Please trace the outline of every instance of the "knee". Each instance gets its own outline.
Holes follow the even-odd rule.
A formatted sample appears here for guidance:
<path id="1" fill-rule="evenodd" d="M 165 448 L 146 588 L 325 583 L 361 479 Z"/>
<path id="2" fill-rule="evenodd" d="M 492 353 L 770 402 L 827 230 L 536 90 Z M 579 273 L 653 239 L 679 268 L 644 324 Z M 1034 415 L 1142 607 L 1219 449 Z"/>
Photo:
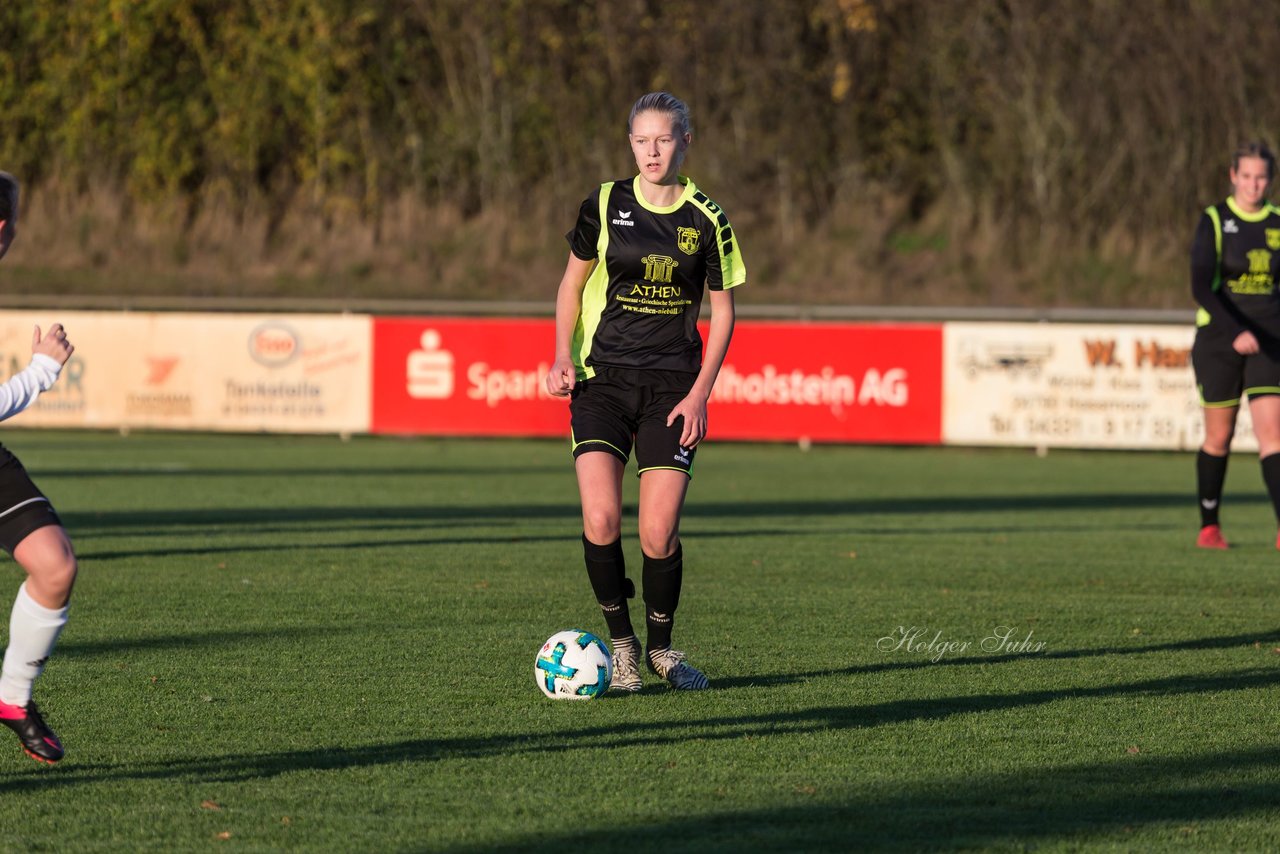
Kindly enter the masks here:
<path id="1" fill-rule="evenodd" d="M 48 560 L 41 563 L 37 566 L 27 567 L 29 576 L 38 586 L 46 598 L 60 600 L 64 603 L 69 600 L 78 572 L 78 564 L 73 554 L 68 553 L 64 555 L 50 556 Z"/>
<path id="2" fill-rule="evenodd" d="M 69 599 L 78 571 L 78 562 L 68 540 L 63 536 L 36 541 L 26 540 L 20 544 L 14 555 L 29 577 L 31 584 L 40 594 L 39 599 L 65 601 Z"/>
<path id="3" fill-rule="evenodd" d="M 643 553 L 649 557 L 659 559 L 669 557 L 674 553 L 679 542 L 678 529 L 668 525 L 641 524 L 639 537 Z"/>
<path id="4" fill-rule="evenodd" d="M 1234 429 L 1227 429 L 1223 430 L 1210 430 L 1206 432 L 1202 446 L 1203 451 L 1214 456 L 1224 456 L 1228 454 L 1234 434 Z"/>
<path id="5" fill-rule="evenodd" d="M 621 536 L 620 519 L 617 515 L 607 511 L 593 511 L 584 513 L 584 532 L 588 540 L 599 545 L 606 545 L 615 541 Z"/>

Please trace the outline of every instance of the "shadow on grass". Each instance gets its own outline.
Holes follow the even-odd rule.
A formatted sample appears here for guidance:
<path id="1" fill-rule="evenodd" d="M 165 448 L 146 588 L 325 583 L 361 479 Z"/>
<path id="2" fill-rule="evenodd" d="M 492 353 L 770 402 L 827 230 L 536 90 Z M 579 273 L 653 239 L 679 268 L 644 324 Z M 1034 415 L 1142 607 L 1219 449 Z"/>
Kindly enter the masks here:
<path id="1" fill-rule="evenodd" d="M 563 543 L 570 547 L 579 543 L 580 534 L 566 533 L 544 534 L 500 534 L 492 533 L 468 537 L 438 536 L 398 538 L 382 537 L 335 543 L 325 543 L 312 541 L 290 542 L 277 541 L 265 544 L 247 543 L 243 538 L 226 545 L 211 545 L 183 547 L 161 547 L 138 549 L 98 549 L 77 547 L 77 556 L 82 561 L 90 560 L 101 561 L 145 557 L 207 556 L 230 554 L 278 553 L 371 550 L 386 548 L 416 548 L 468 545 L 491 546 L 506 543 Z M 744 532 L 736 530 L 704 531 L 698 535 L 705 538 L 741 538 Z M 794 530 L 753 530 L 753 536 L 797 536 Z M 456 530 L 461 525 L 450 525 L 447 530 Z M 245 533 L 251 536 L 259 536 L 259 531 Z M 403 526 L 390 530 L 405 530 Z M 804 532 L 805 536 L 817 532 Z"/>
<path id="2" fill-rule="evenodd" d="M 68 528 L 106 529 L 138 528 L 150 531 L 177 526 L 208 525 L 249 525 L 323 520 L 334 522 L 397 519 L 468 521 L 510 521 L 553 519 L 577 519 L 582 511 L 576 502 L 540 505 L 517 502 L 497 505 L 374 505 L 292 507 L 248 505 L 206 509 L 161 509 L 74 511 L 62 513 Z M 685 518 L 815 518 L 860 516 L 1014 513 L 1018 511 L 1148 509 L 1194 507 L 1194 501 L 1181 494 L 1156 493 L 1104 494 L 1082 495 L 1033 495 L 885 498 L 779 501 L 748 500 L 725 502 L 708 502 L 691 499 L 684 511 Z M 1233 496 L 1232 505 L 1268 503 L 1264 494 Z M 634 516 L 636 507 L 629 503 L 623 513 Z"/>
<path id="3" fill-rule="evenodd" d="M 448 465 L 408 467 L 404 466 L 376 465 L 346 468 L 340 467 L 240 467 L 236 468 L 167 466 L 163 465 L 130 467 L 77 469 L 33 468 L 29 471 L 34 479 L 68 478 L 79 482 L 89 478 L 129 479 L 146 478 L 176 479 L 189 477 L 206 478 L 229 478 L 239 481 L 256 478 L 334 478 L 377 479 L 410 477 L 417 478 L 458 476 L 473 477 L 510 477 L 514 476 L 573 473 L 567 451 L 565 464 L 503 466 Z"/>
<path id="4" fill-rule="evenodd" d="M 1027 710 L 1062 700 L 1091 700 L 1120 697 L 1178 696 L 1227 693 L 1272 688 L 1280 684 L 1280 670 L 1258 669 L 1219 675 L 1188 675 L 1102 686 L 1056 688 L 1015 693 L 903 699 L 850 707 L 824 707 L 674 722 L 666 720 L 504 735 L 413 740 L 360 747 L 327 746 L 304 750 L 232 755 L 157 763 L 66 764 L 51 772 L 41 770 L 0 774 L 0 793 L 65 788 L 104 782 L 187 778 L 209 783 L 259 780 L 301 771 L 333 771 L 391 764 L 436 762 L 441 760 L 502 758 L 524 754 L 568 753 L 612 749 L 677 745 L 690 741 L 725 741 L 871 729 L 886 725 L 944 721 L 962 715 L 985 715 Z M 1280 758 L 1280 747 L 1265 753 L 1269 764 Z M 264 703 L 274 701 L 264 692 Z"/>
<path id="5" fill-rule="evenodd" d="M 1117 646 L 1032 653 L 1014 653 L 977 656 L 959 655 L 934 662 L 929 660 L 889 661 L 796 673 L 785 673 L 719 678 L 714 679 L 714 686 L 719 689 L 781 685 L 826 678 L 865 675 L 884 672 L 908 671 L 944 667 L 985 665 L 1044 660 L 1067 660 L 1116 655 L 1137 655 L 1150 653 L 1221 649 L 1255 646 L 1280 646 L 1280 627 L 1262 632 L 1229 636 L 1201 638 L 1155 645 L 1133 646 Z"/>
<path id="6" fill-rule="evenodd" d="M 186 634 L 170 634 L 77 641 L 63 641 L 57 645 L 56 657 L 71 659 L 118 654 L 123 652 L 176 649 L 188 650 L 194 647 L 231 647 L 253 642 L 276 639 L 293 644 L 304 642 L 307 637 L 329 638 L 337 634 L 348 634 L 352 629 L 338 626 L 292 626 L 266 629 L 240 629 L 233 631 L 203 631 Z"/>
<path id="7" fill-rule="evenodd" d="M 1272 773 L 1280 759 L 1280 748 L 1268 747 L 1206 755 L 1150 758 L 1137 756 L 1086 765 L 1064 765 L 978 777 L 951 777 L 908 786 L 851 784 L 834 791 L 814 789 L 809 796 L 814 803 L 685 815 L 678 814 L 663 822 L 608 827 L 577 831 L 516 835 L 505 843 L 452 849 L 456 851 L 536 851 L 601 850 L 604 839 L 630 851 L 669 850 L 676 839 L 679 850 L 844 852 L 860 850 L 914 851 L 943 849 L 1010 848 L 1065 841 L 1074 845 L 1107 843 L 1136 850 L 1156 842 L 1192 850 L 1202 846 L 1225 850 L 1274 849 L 1275 838 L 1260 839 L 1235 829 L 1241 838 L 1225 838 L 1221 829 L 1202 834 L 1197 823 L 1275 813 L 1280 787 Z M 1151 825 L 1164 830 L 1165 837 L 1131 838 Z"/>

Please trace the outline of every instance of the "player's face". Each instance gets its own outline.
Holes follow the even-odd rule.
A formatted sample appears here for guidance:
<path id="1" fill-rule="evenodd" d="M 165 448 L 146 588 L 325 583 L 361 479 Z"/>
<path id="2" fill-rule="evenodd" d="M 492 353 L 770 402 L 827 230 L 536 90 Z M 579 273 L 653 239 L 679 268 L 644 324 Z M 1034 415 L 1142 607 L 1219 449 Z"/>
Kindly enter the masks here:
<path id="1" fill-rule="evenodd" d="M 637 115 L 633 121 L 629 138 L 637 166 L 642 177 L 654 184 L 670 184 L 677 180 L 680 166 L 691 139 L 689 133 L 679 137 L 674 130 L 672 117 L 666 113 L 655 111 L 646 111 Z"/>
<path id="2" fill-rule="evenodd" d="M 1242 157 L 1235 168 L 1229 170 L 1233 189 L 1233 197 L 1237 204 L 1245 210 L 1251 212 L 1261 210 L 1271 178 L 1267 162 L 1263 159 L 1255 157 Z"/>

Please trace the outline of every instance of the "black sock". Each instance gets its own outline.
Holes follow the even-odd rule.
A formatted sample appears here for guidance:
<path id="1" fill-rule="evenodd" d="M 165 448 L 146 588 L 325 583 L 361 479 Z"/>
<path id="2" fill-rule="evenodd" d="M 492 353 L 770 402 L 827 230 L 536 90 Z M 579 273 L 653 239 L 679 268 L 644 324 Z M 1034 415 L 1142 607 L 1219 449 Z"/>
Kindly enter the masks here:
<path id="1" fill-rule="evenodd" d="M 643 583 L 647 630 L 646 652 L 669 648 L 671 644 L 673 617 L 678 605 L 682 582 L 683 569 L 681 544 L 677 544 L 675 551 L 668 557 L 659 559 L 644 555 L 643 572 Z"/>
<path id="2" fill-rule="evenodd" d="M 1227 468 L 1228 456 L 1213 456 L 1200 449 L 1197 455 L 1196 464 L 1198 494 L 1201 519 L 1201 527 L 1219 524 L 1218 515 Z M 1264 459 L 1263 472 L 1266 479 L 1266 467 Z M 1268 489 L 1272 489 L 1268 480 Z"/>
<path id="3" fill-rule="evenodd" d="M 595 595 L 604 615 L 611 639 L 625 638 L 635 636 L 631 624 L 627 599 L 635 596 L 634 585 L 625 577 L 625 562 L 621 538 L 607 545 L 598 545 L 589 541 L 584 533 L 582 538 L 586 568 Z"/>
<path id="4" fill-rule="evenodd" d="M 1280 522 L 1280 453 L 1274 453 L 1260 460 L 1265 484 L 1278 520 Z"/>

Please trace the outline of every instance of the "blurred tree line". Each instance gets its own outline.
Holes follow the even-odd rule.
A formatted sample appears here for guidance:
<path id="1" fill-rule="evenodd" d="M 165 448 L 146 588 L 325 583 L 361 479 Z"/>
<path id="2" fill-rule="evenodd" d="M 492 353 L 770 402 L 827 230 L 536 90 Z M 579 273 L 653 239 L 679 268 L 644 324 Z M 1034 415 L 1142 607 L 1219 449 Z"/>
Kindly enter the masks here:
<path id="1" fill-rule="evenodd" d="M 785 0 L 94 0 L 5 0 L 0 7 L 0 166 L 25 182 L 24 234 L 0 283 L 9 291 L 31 284 L 83 291 L 551 299 L 565 254 L 563 235 L 593 184 L 634 173 L 624 134 L 628 107 L 643 92 L 667 88 L 691 104 L 696 139 L 686 169 L 734 217 L 760 302 L 1186 306 L 1185 254 L 1199 208 L 1227 194 L 1226 161 L 1239 140 L 1274 141 L 1280 96 L 1269 67 L 1280 33 L 1266 4 L 1234 5 L 1214 0 Z"/>

